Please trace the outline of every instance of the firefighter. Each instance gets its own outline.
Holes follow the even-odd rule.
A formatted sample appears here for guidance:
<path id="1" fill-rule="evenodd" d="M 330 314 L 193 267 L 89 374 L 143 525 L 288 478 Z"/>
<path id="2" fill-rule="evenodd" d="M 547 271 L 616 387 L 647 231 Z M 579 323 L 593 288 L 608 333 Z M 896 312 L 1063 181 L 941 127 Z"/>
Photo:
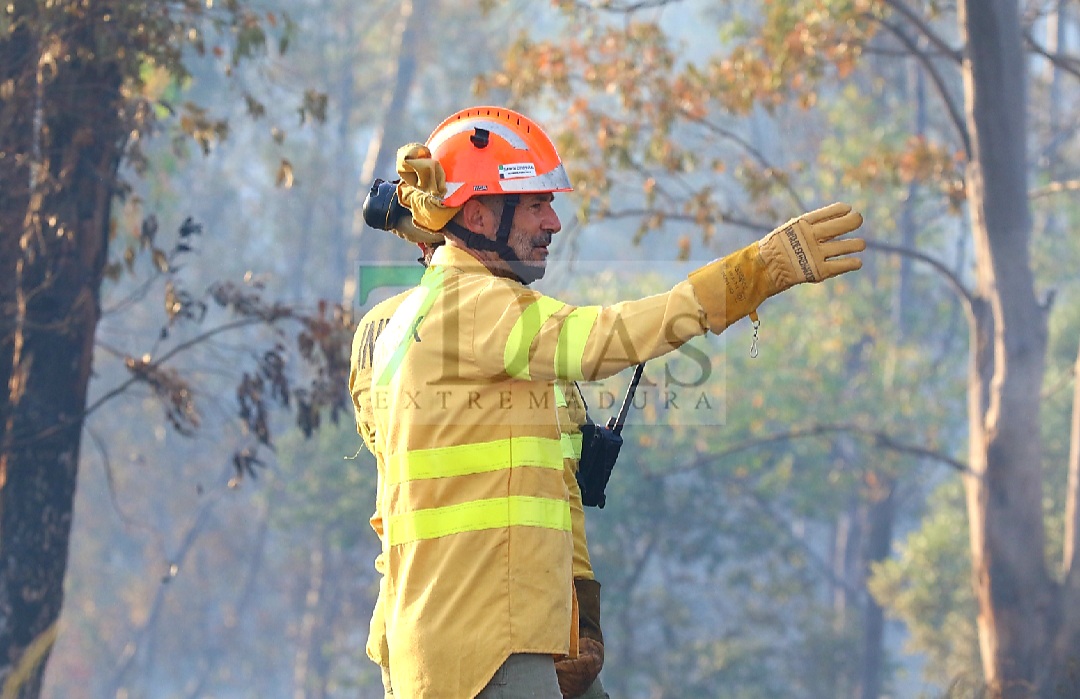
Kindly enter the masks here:
<path id="1" fill-rule="evenodd" d="M 560 418 L 556 421 L 565 431 L 574 451 L 566 461 L 566 481 L 570 498 L 574 552 L 573 557 L 574 586 L 579 606 L 579 653 L 576 659 L 564 658 L 555 663 L 561 694 L 568 699 L 609 699 L 598 676 L 603 665 L 604 655 L 603 637 L 600 625 L 600 584 L 596 581 L 588 553 L 584 523 L 584 513 L 576 478 L 581 442 L 579 426 L 586 421 L 585 403 L 575 382 L 560 382 L 560 391 L 565 400 L 557 402 Z M 374 342 L 409 292 L 404 292 L 383 301 L 368 311 L 358 323 L 351 351 L 349 386 L 354 406 L 357 428 L 369 450 L 374 450 L 374 430 L 370 392 Z M 382 591 L 381 587 L 370 627 L 367 648 L 368 656 L 381 666 L 387 699 L 393 698 L 389 678 L 384 621 L 382 614 Z M 400 237 L 417 245 L 422 255 L 419 261 L 426 267 L 435 249 L 444 242 L 443 236 L 418 229 L 408 221 L 389 221 L 383 224 Z M 379 555 L 375 567 L 382 575 L 385 560 Z M 381 531 L 377 508 L 372 523 L 376 531 Z"/>
<path id="2" fill-rule="evenodd" d="M 442 233 L 448 242 L 436 250 L 420 284 L 402 300 L 373 345 L 370 389 L 374 451 L 380 471 L 374 523 L 382 541 L 382 609 L 389 680 L 395 696 L 416 699 L 561 698 L 555 660 L 580 657 L 579 604 L 573 583 L 573 518 L 564 458 L 572 448 L 561 429 L 557 381 L 596 380 L 672 351 L 694 337 L 723 329 L 755 312 L 764 300 L 802 282 L 818 282 L 861 267 L 862 239 L 840 237 L 860 227 L 862 216 L 841 202 L 799 216 L 744 249 L 702 267 L 664 294 L 603 307 L 573 307 L 527 287 L 544 274 L 550 243 L 562 226 L 551 204 L 555 195 L 572 189 L 556 149 L 539 125 L 521 114 L 496 106 L 462 110 L 443 121 L 425 141 L 399 151 L 398 198 L 419 228 Z"/>

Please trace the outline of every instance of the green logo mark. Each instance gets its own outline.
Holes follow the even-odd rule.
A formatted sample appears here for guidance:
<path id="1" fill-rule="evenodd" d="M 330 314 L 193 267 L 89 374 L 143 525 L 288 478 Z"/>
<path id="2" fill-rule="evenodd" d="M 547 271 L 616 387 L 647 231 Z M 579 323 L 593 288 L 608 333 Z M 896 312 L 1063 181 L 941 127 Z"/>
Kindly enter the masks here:
<path id="1" fill-rule="evenodd" d="M 424 267 L 415 263 L 409 264 L 379 264 L 365 263 L 360 266 L 358 272 L 358 302 L 360 307 L 364 307 L 371 292 L 382 287 L 413 287 L 418 285 L 425 271 Z"/>

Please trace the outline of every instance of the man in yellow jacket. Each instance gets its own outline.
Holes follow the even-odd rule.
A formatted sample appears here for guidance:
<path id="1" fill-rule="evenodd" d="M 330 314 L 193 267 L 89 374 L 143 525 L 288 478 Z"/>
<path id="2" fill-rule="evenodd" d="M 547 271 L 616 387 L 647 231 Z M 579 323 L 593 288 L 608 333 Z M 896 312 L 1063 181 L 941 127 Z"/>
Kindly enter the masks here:
<path id="1" fill-rule="evenodd" d="M 587 547 L 583 507 L 576 479 L 576 472 L 581 451 L 580 425 L 586 421 L 586 407 L 575 382 L 560 382 L 556 400 L 560 416 L 565 413 L 566 419 L 558 421 L 570 442 L 572 454 L 566 461 L 565 478 L 570 496 L 573 543 L 573 568 L 574 586 L 579 605 L 579 653 L 576 659 L 565 658 L 555 663 L 560 689 L 565 699 L 608 699 L 598 676 L 604 661 L 603 637 L 600 622 L 600 585 L 595 578 Z M 352 346 L 349 383 L 358 431 L 368 449 L 374 453 L 375 429 L 372 420 L 371 386 L 374 343 L 409 292 L 405 292 L 384 300 L 368 311 L 358 323 Z M 385 621 L 382 611 L 383 595 L 381 589 L 372 618 L 367 645 L 368 656 L 381 666 L 388 699 L 393 697 L 389 676 Z M 444 242 L 441 236 L 417 230 L 406 222 L 395 233 L 419 246 L 423 254 L 421 261 L 427 267 L 435 249 Z M 377 532 L 383 531 L 377 512 L 371 523 Z M 379 556 L 375 566 L 381 575 L 385 570 L 384 558 Z"/>
<path id="2" fill-rule="evenodd" d="M 552 206 L 554 194 L 572 189 L 554 146 L 539 125 L 520 114 L 495 106 L 458 111 L 438 126 L 425 143 L 400 150 L 398 198 L 421 229 L 442 232 L 448 243 L 436 250 L 420 285 L 403 299 L 373 345 L 370 391 L 374 451 L 380 469 L 375 524 L 382 540 L 383 606 L 390 683 L 396 696 L 412 699 L 561 699 L 555 660 L 579 656 L 578 607 L 573 582 L 573 525 L 565 460 L 573 453 L 564 428 L 555 382 L 599 379 L 674 350 L 693 337 L 722 330 L 755 310 L 764 300 L 798 283 L 816 282 L 859 268 L 863 240 L 839 237 L 861 226 L 861 215 L 838 203 L 793 219 L 745 249 L 706 265 L 664 294 L 603 307 L 573 307 L 527 287 L 543 275 L 550 243 L 562 226 Z"/>

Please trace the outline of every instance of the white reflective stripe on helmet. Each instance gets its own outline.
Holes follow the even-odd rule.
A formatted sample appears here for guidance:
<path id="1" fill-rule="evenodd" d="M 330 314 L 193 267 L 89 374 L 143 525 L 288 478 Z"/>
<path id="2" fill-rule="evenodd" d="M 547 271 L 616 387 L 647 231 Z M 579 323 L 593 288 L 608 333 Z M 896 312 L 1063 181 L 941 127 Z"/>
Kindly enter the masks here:
<path id="1" fill-rule="evenodd" d="M 562 164 L 546 173 L 532 177 L 511 179 L 500 181 L 500 185 L 504 192 L 545 192 L 572 189 L 569 179 Z"/>
<path id="2" fill-rule="evenodd" d="M 442 199 L 445 200 L 452 196 L 464 183 L 462 182 L 446 182 L 446 192 Z"/>
<path id="3" fill-rule="evenodd" d="M 547 173 L 531 177 L 502 180 L 498 183 L 503 192 L 531 193 L 538 192 L 571 191 L 572 185 L 562 164 Z M 466 183 L 460 182 L 447 182 L 444 200 L 450 197 Z M 499 194 L 486 188 L 474 192 L 477 194 Z"/>
<path id="4" fill-rule="evenodd" d="M 527 151 L 528 149 L 526 142 L 504 123 L 500 122 L 481 119 L 463 119 L 455 123 L 444 126 L 440 133 L 426 145 L 433 152 L 437 151 L 444 141 L 457 134 L 477 128 L 482 128 L 501 137 L 516 149 Z"/>

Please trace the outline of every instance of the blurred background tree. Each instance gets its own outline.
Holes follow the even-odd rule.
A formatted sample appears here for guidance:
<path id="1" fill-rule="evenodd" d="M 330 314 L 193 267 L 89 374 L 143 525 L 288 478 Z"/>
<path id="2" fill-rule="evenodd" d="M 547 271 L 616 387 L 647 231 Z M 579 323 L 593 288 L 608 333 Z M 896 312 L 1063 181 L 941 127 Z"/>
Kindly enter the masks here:
<path id="1" fill-rule="evenodd" d="M 564 222 L 545 289 L 577 302 L 612 301 L 662 289 L 699 263 L 747 244 L 791 216 L 836 199 L 861 209 L 872 246 L 864 272 L 763 305 L 756 360 L 746 324 L 694 345 L 713 362 L 701 386 L 674 385 L 668 375 L 695 377 L 694 354 L 650 365 L 605 509 L 588 511 L 592 559 L 604 588 L 605 685 L 620 697 L 910 697 L 972 694 L 1019 676 L 1050 690 L 1067 686 L 1075 555 L 1077 463 L 1075 424 L 1077 218 L 1077 13 L 1063 0 L 987 3 L 1023 50 L 1024 89 L 976 101 L 964 93 L 965 71 L 991 32 L 964 24 L 956 3 L 889 0 L 550 2 L 235 1 L 178 3 L 11 3 L 0 15 L 0 215 L 3 219 L 4 385 L 21 386 L 16 336 L 37 356 L 26 386 L 38 413 L 3 404 L 3 454 L 25 430 L 55 425 L 66 446 L 32 454 L 36 468 L 5 467 L 0 545 L 8 558 L 16 531 L 35 567 L 19 567 L 0 590 L 9 599 L 25 571 L 48 571 L 49 588 L 16 633 L 11 601 L 0 604 L 9 669 L 36 637 L 30 669 L 51 649 L 41 697 L 380 696 L 380 680 L 363 649 L 376 584 L 370 527 L 374 466 L 345 414 L 325 409 L 345 394 L 338 372 L 349 336 L 358 264 L 416 259 L 410 246 L 361 225 L 358 209 L 372 177 L 392 178 L 396 146 L 425 138 L 442 117 L 469 103 L 503 103 L 535 115 L 558 139 L 577 189 L 558 203 Z M 992 413 L 1042 452 L 993 466 L 983 462 L 986 397 L 1008 382 L 984 382 L 985 354 L 997 337 L 1003 357 L 1018 348 L 1045 362 L 1045 374 L 1028 380 L 1040 411 Z M 1016 243 L 1007 259 L 1039 285 L 1027 332 L 972 310 L 995 307 L 988 240 Z M 972 590 L 970 526 L 981 502 L 1020 509 L 986 514 L 987 543 L 1012 542 L 1012 553 L 973 578 L 987 585 L 1000 572 L 1035 576 L 1025 595 Z M 56 260 L 91 260 L 101 274 L 54 286 L 64 296 L 24 294 L 56 269 L 17 264 L 33 246 L 67 240 Z M 974 104 L 1025 110 L 1026 128 L 993 141 L 1028 150 L 986 164 Z M 987 167 L 1021 167 L 1028 185 L 988 199 L 1031 218 L 978 213 L 988 198 L 971 187 Z M 19 288 L 33 308 L 60 317 L 86 292 L 101 306 L 61 333 L 19 314 Z M 629 379 L 583 387 L 595 417 L 606 418 Z M 666 388 L 718 412 L 691 418 L 656 411 Z M 1011 635 L 1000 604 L 1047 602 L 1018 620 L 1045 625 L 1042 631 Z M 1018 479 L 988 500 L 989 472 Z M 35 375 L 47 356 L 81 366 Z M 85 190 L 93 216 L 63 213 Z M 287 379 L 292 416 L 272 408 Z M 80 139 L 50 120 L 81 119 Z M 979 220 L 1010 230 L 979 239 Z M 25 696 L 36 696 L 38 678 L 20 675 Z M 74 497 L 73 521 L 51 504 Z M 80 235 L 37 236 L 61 226 Z"/>

